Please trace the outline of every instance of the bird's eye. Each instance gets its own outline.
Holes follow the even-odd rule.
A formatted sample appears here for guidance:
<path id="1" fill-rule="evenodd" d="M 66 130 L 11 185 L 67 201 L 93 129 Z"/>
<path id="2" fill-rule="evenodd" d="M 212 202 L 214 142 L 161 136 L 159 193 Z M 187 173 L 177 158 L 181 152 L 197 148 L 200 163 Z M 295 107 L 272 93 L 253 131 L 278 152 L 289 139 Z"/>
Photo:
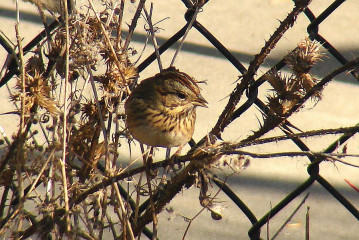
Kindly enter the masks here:
<path id="1" fill-rule="evenodd" d="M 181 93 L 177 93 L 177 96 L 181 99 L 185 99 L 186 98 L 185 94 Z"/>

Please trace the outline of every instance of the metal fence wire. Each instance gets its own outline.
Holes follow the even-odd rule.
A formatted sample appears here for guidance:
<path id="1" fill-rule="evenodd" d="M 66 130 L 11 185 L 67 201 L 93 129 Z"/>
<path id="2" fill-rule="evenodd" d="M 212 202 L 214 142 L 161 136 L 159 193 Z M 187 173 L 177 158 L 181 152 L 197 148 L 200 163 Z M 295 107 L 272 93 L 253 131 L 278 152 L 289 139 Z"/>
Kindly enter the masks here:
<path id="1" fill-rule="evenodd" d="M 196 30 L 200 33 L 228 60 L 228 64 L 232 64 L 238 71 L 243 78 L 241 79 L 242 89 L 246 96 L 246 101 L 241 105 L 235 109 L 226 122 L 215 126 L 211 133 L 214 137 L 218 137 L 225 127 L 231 122 L 238 118 L 250 108 L 255 107 L 259 108 L 264 114 L 270 114 L 270 110 L 266 104 L 258 97 L 258 92 L 262 85 L 266 81 L 263 76 L 254 81 L 253 78 L 266 53 L 264 52 L 259 53 L 251 63 L 248 70 L 241 61 L 240 61 L 215 37 L 215 33 L 211 33 L 201 23 L 196 20 L 192 21 L 196 10 L 197 5 L 193 3 L 195 1 L 181 0 L 187 8 L 185 15 L 187 24 L 183 27 L 158 48 L 160 54 L 165 52 L 182 38 L 189 26 L 191 21 L 193 22 L 190 31 Z M 327 180 L 321 176 L 320 165 L 326 159 L 322 157 L 307 155 L 308 158 L 311 162 L 307 168 L 308 178 L 300 184 L 278 203 L 271 208 L 264 216 L 256 216 L 253 212 L 239 196 L 232 190 L 230 186 L 218 178 L 213 177 L 212 180 L 233 202 L 245 215 L 253 226 L 247 231 L 250 239 L 261 239 L 261 229 L 277 214 L 301 194 L 307 190 L 313 183 L 317 182 L 355 217 L 359 221 L 359 210 Z M 344 67 L 352 63 L 347 60 L 337 49 L 320 34 L 319 28 L 321 24 L 327 20 L 345 0 L 336 0 L 317 16 L 315 16 L 308 6 L 309 1 L 301 1 L 297 0 L 293 10 L 281 24 L 281 25 L 267 42 L 263 51 L 267 51 L 271 46 L 275 42 L 280 38 L 279 36 L 289 28 L 293 24 L 296 17 L 300 14 L 305 14 L 309 21 L 307 28 L 308 37 L 312 40 L 316 40 Z M 350 139 L 357 133 L 357 130 L 345 133 L 326 148 L 323 153 L 331 153 Z M 152 62 L 156 60 L 156 53 L 154 52 L 146 59 L 139 64 L 137 68 L 139 73 L 147 68 Z M 311 148 L 297 137 L 290 138 L 296 146 L 303 152 L 309 152 Z M 43 32 L 23 49 L 25 53 L 31 50 L 46 34 Z M 0 86 L 3 86 L 18 70 L 15 67 L 0 80 Z M 280 129 L 287 134 L 291 134 L 291 126 L 289 122 L 284 121 Z M 287 64 L 284 58 L 270 68 L 279 71 Z M 350 71 L 351 75 L 357 80 L 359 80 L 359 71 Z M 236 88 L 235 93 L 231 94 L 231 98 L 236 98 L 236 93 L 240 92 L 240 87 Z M 3 47 L 11 54 L 12 48 L 3 44 Z M 121 188 L 121 194 L 127 196 L 128 193 Z M 323 79 L 322 85 L 326 84 L 327 79 Z M 54 28 L 56 24 L 49 26 L 50 30 Z M 152 233 L 146 232 L 145 234 L 150 237 Z M 140 211 L 144 211 L 146 206 L 145 204 Z M 201 3 L 206 4 L 208 0 Z"/>

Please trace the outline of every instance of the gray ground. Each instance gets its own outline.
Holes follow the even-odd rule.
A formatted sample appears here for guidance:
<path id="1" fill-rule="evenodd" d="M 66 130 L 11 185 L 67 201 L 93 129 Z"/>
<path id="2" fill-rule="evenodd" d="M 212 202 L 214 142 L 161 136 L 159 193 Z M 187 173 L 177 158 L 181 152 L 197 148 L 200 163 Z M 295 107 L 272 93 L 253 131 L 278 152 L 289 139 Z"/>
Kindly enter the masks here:
<path id="1" fill-rule="evenodd" d="M 292 2 L 288 0 L 255 0 L 251 1 L 237 0 L 218 1 L 210 0 L 197 19 L 210 31 L 247 66 L 249 62 L 260 49 L 284 17 L 292 8 Z M 238 78 L 239 72 L 218 53 L 204 37 L 192 29 L 175 65 L 199 80 L 207 80 L 208 84 L 202 86 L 203 95 L 209 102 L 209 109 L 198 109 L 198 117 L 194 139 L 199 140 L 211 129 L 228 100 L 227 96 L 234 87 L 234 81 Z M 305 158 L 251 159 L 251 165 L 241 173 L 229 178 L 228 183 L 259 219 L 308 177 L 306 170 L 307 162 Z M 311 239 L 359 239 L 359 225 L 357 220 L 338 202 L 316 182 L 307 192 L 311 193 L 305 204 L 287 225 L 277 239 L 304 239 L 306 207 L 310 207 L 310 229 Z M 357 103 L 359 102 L 359 88 L 354 78 L 349 75 L 340 75 L 324 89 L 322 101 L 317 104 L 309 101 L 304 109 L 289 119 L 293 124 L 304 131 L 315 129 L 353 126 L 358 122 L 359 114 Z M 243 213 L 222 193 L 217 197 L 226 207 L 221 221 L 211 220 L 209 212 L 204 212 L 192 223 L 186 239 L 246 239 L 250 223 Z M 359 12 L 358 2 L 354 0 L 348 0 L 320 26 L 320 33 L 349 60 L 359 55 L 359 27 L 357 19 Z M 154 1 L 154 13 L 155 21 L 170 17 L 158 25 L 162 30 L 157 34 L 161 43 L 186 24 L 183 15 L 185 8 L 181 1 Z M 339 164 L 323 163 L 321 167 L 321 174 L 359 209 L 359 194 L 347 185 L 344 178 L 359 187 L 358 169 Z M 276 48 L 263 66 L 270 66 L 278 61 L 302 39 L 306 37 L 307 18 L 302 14 L 298 19 L 296 25 L 286 33 Z M 261 117 L 260 112 L 253 108 L 237 120 L 223 133 L 223 140 L 234 141 L 244 138 L 259 127 L 257 118 Z M 159 239 L 181 239 L 188 223 L 181 218 L 164 212 L 160 217 Z M 42 28 L 34 6 L 21 2 L 22 18 L 20 29 L 25 43 L 32 39 Z M 180 194 L 170 205 L 179 214 L 191 218 L 201 209 L 197 199 L 198 189 L 189 189 Z M 2 0 L 0 4 L 0 29 L 14 41 L 15 6 L 12 0 Z M 302 194 L 269 222 L 270 237 L 298 205 L 305 194 Z M 319 79 L 341 65 L 328 54 L 324 61 L 314 68 Z M 298 151 L 293 143 L 279 143 L 250 150 L 259 152 Z M 314 151 L 320 151 L 330 144 L 335 138 L 313 138 L 305 142 Z M 8 116 L 0 116 L 0 124 L 10 136 L 11 130 L 16 128 L 17 120 Z M 317 16 L 333 1 L 325 0 L 314 0 L 310 7 Z M 140 51 L 145 37 L 141 22 L 134 37 L 133 46 Z M 7 98 L 6 89 L 0 88 L 0 111 L 4 112 L 12 110 Z M 348 153 L 358 153 L 358 135 L 348 143 Z M 158 71 L 158 66 L 154 63 L 140 74 L 142 79 Z M 162 56 L 163 65 L 168 66 L 174 53 L 174 48 Z M 5 59 L 5 52 L 0 48 L 0 64 Z M 152 50 L 150 45 L 144 53 L 145 58 Z M 135 8 L 128 6 L 126 10 L 134 12 Z M 261 236 L 267 237 L 265 227 Z M 259 75 L 267 69 L 261 67 Z M 278 131 L 268 135 L 282 134 Z M 268 92 L 261 92 L 261 97 Z"/>

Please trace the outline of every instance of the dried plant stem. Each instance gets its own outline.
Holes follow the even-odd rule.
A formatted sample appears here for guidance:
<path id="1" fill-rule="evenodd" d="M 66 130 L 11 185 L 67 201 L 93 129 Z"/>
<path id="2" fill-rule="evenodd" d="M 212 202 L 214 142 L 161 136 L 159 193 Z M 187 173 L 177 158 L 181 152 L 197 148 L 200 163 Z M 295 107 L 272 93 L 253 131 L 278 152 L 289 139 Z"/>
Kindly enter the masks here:
<path id="1" fill-rule="evenodd" d="M 299 204 L 288 218 L 277 231 L 272 237 L 271 240 L 274 240 L 280 233 L 290 221 L 293 217 L 303 205 L 306 201 L 310 194 L 311 193 L 307 193 L 300 203 Z"/>
<path id="2" fill-rule="evenodd" d="M 143 163 L 145 167 L 145 172 L 147 181 L 148 193 L 149 193 L 150 207 L 152 211 L 153 230 L 153 234 L 152 238 L 153 240 L 157 239 L 157 229 L 158 221 L 155 209 L 153 195 L 151 183 L 151 168 L 153 149 L 155 148 L 151 147 L 150 148 L 149 154 L 143 155 Z M 141 150 L 143 154 L 144 152 L 143 143 L 142 145 L 141 143 Z"/>
<path id="3" fill-rule="evenodd" d="M 121 39 L 122 27 L 122 21 L 124 13 L 124 10 L 125 0 L 121 0 L 120 7 L 120 11 L 118 12 L 120 12 L 117 28 L 117 30 L 116 43 L 118 49 L 121 43 L 122 37 Z"/>
<path id="4" fill-rule="evenodd" d="M 104 227 L 105 224 L 103 220 L 106 216 L 107 207 L 108 195 L 106 193 L 106 189 L 105 187 L 102 191 L 104 192 L 102 201 L 98 203 L 101 208 L 101 215 L 99 227 L 98 232 L 99 230 L 98 238 L 101 239 L 102 239 L 103 235 Z"/>
<path id="5" fill-rule="evenodd" d="M 62 152 L 62 159 L 60 160 L 62 180 L 64 200 L 65 206 L 65 217 L 66 231 L 68 235 L 71 229 L 69 211 L 69 201 L 67 181 L 66 168 L 66 156 L 67 150 L 66 152 L 67 144 L 67 105 L 68 93 L 69 71 L 69 59 L 70 51 L 69 53 L 70 45 L 70 37 L 68 21 L 68 11 L 67 0 L 62 0 L 64 8 L 65 24 L 66 37 L 65 64 L 65 79 L 64 83 L 63 104 L 63 134 L 62 139 L 63 137 Z M 70 235 L 67 236 L 71 239 Z"/>
<path id="6" fill-rule="evenodd" d="M 17 190 L 19 199 L 23 199 L 24 195 L 24 191 L 22 171 L 23 166 L 24 162 L 24 149 L 23 144 L 25 140 L 24 138 L 25 120 L 25 99 L 26 95 L 25 88 L 25 69 L 23 55 L 24 57 L 23 51 L 22 44 L 19 27 L 20 22 L 19 15 L 19 5 L 18 0 L 16 2 L 16 6 L 17 20 L 15 25 L 15 29 L 17 42 L 19 49 L 19 58 L 18 62 L 20 65 L 21 90 L 20 101 L 21 99 L 20 123 L 18 134 L 19 143 L 18 148 L 16 154 L 16 173 L 18 185 Z M 18 219 L 18 226 L 17 233 L 21 229 L 20 227 L 22 224 L 22 216 Z M 18 211 L 14 211 L 13 217 L 22 209 L 23 205 L 22 204 L 17 207 Z"/>
<path id="7" fill-rule="evenodd" d="M 310 238 L 310 216 L 309 212 L 310 208 L 308 205 L 306 215 L 305 234 L 305 240 L 309 240 Z"/>
<path id="8" fill-rule="evenodd" d="M 350 127 L 338 128 L 332 129 L 328 129 L 316 130 L 299 133 L 295 133 L 286 135 L 271 137 L 253 140 L 253 141 L 240 144 L 237 145 L 238 148 L 247 146 L 251 146 L 260 144 L 264 144 L 268 143 L 281 141 L 285 140 L 289 140 L 295 138 L 305 138 L 322 135 L 336 134 L 349 133 L 355 133 L 359 131 L 359 126 L 357 123 L 357 125 Z"/>
<path id="9" fill-rule="evenodd" d="M 205 149 L 199 156 L 198 154 L 183 156 L 179 157 L 178 162 L 192 162 L 201 158 L 208 154 L 208 158 L 212 158 L 209 156 L 215 156 L 220 157 L 221 154 L 240 154 L 258 158 L 284 157 L 312 156 L 316 157 L 329 158 L 337 157 L 338 158 L 347 157 L 349 156 L 358 157 L 357 155 L 339 154 L 332 154 L 313 152 L 295 152 L 273 153 L 263 154 L 247 152 L 246 151 L 234 150 L 237 146 L 236 144 L 224 143 L 224 144 Z M 119 181 L 137 174 L 141 173 L 145 171 L 145 166 L 141 166 L 133 169 L 124 171 L 114 176 L 104 180 L 97 184 L 93 186 L 72 200 L 72 204 L 78 204 L 84 200 L 89 195 L 96 192 L 102 188 L 111 185 L 115 181 Z M 169 159 L 162 161 L 158 161 L 152 164 L 152 168 L 156 168 L 168 166 L 170 163 Z"/>
<path id="10" fill-rule="evenodd" d="M 148 208 L 141 216 L 137 222 L 135 226 L 132 225 L 135 237 L 139 235 L 141 229 L 153 220 L 153 215 L 160 213 L 163 209 L 173 198 L 182 188 L 187 181 L 188 177 L 192 174 L 189 174 L 195 169 L 199 169 L 203 168 L 206 161 L 205 159 L 212 158 L 209 155 L 213 157 L 211 152 L 208 156 L 208 153 L 204 153 L 204 155 L 200 156 L 196 156 L 196 159 L 190 162 L 179 174 L 174 177 L 170 183 L 165 186 L 166 191 L 154 204 L 154 208 Z M 162 190 L 157 189 L 157 192 Z"/>
<path id="11" fill-rule="evenodd" d="M 120 132 L 120 122 L 118 118 L 115 118 L 115 131 L 114 146 L 115 147 L 114 152 L 112 163 L 113 166 L 115 166 L 118 158 L 118 150 L 120 134 L 116 134 Z M 114 111 L 116 116 L 120 115 L 119 114 L 119 107 L 117 104 L 115 107 L 115 111 Z M 131 150 L 130 152 L 130 159 L 131 157 Z M 122 93 L 121 96 L 122 98 Z"/>
<path id="12" fill-rule="evenodd" d="M 138 182 L 136 186 L 136 203 L 135 207 L 136 206 L 134 210 L 134 215 L 133 222 L 135 222 L 135 224 L 138 220 L 139 214 L 139 210 L 141 194 L 140 195 L 142 180 L 143 174 L 141 171 Z"/>
<path id="13" fill-rule="evenodd" d="M 107 174 L 110 169 L 112 164 L 111 164 L 108 153 L 108 136 L 104 121 L 103 116 L 103 115 L 100 104 L 99 99 L 96 88 L 93 75 L 90 66 L 87 65 L 87 72 L 89 73 L 90 77 L 90 82 L 93 90 L 94 96 L 98 111 L 99 118 L 101 126 L 102 131 L 104 136 L 105 145 L 106 153 L 106 157 L 105 161 L 106 165 L 105 167 Z M 91 161 L 92 161 L 92 159 L 88 159 Z"/>
<path id="14" fill-rule="evenodd" d="M 189 223 L 188 224 L 183 235 L 182 240 L 185 240 L 185 238 L 192 223 L 206 208 L 202 208 L 193 218 L 189 219 Z"/>
<path id="15" fill-rule="evenodd" d="M 87 228 L 89 233 L 91 236 L 95 236 L 93 227 L 92 226 L 90 218 L 91 220 L 91 218 L 88 213 L 89 213 L 88 207 L 87 203 L 82 203 L 84 204 L 81 204 L 83 208 L 84 212 L 84 219 L 80 214 L 80 217 Z"/>
<path id="16" fill-rule="evenodd" d="M 162 64 L 158 47 L 157 41 L 155 36 L 155 32 L 153 26 L 152 19 L 153 7 L 153 3 L 151 3 L 150 12 L 151 13 L 148 13 L 145 6 L 143 6 L 143 9 L 147 19 L 147 23 L 149 24 L 150 31 L 153 43 L 155 50 L 156 56 L 158 63 L 158 65 L 161 72 L 163 69 L 163 68 Z"/>
<path id="17" fill-rule="evenodd" d="M 192 223 L 206 208 L 207 210 L 207 207 L 203 207 L 195 216 L 190 219 L 189 218 L 189 222 L 187 226 L 184 234 L 182 238 L 182 240 L 185 240 L 185 238 Z M 211 196 L 210 203 L 208 203 L 209 206 L 222 190 L 222 188 L 219 188 L 216 193 L 212 198 Z M 226 184 L 227 178 L 221 183 Z"/>
<path id="18" fill-rule="evenodd" d="M 20 129 L 19 136 L 24 133 L 23 132 L 25 123 L 25 113 L 24 115 L 25 99 L 26 94 L 25 89 L 25 73 L 24 58 L 23 60 L 24 55 L 23 51 L 22 44 L 19 27 L 20 22 L 19 17 L 19 7 L 18 0 L 16 0 L 16 6 L 17 20 L 15 26 L 16 37 L 19 50 L 19 56 L 18 63 L 20 67 L 21 88 L 21 112 L 20 117 L 21 115 L 20 122 Z"/>
<path id="19" fill-rule="evenodd" d="M 285 157 L 293 157 L 308 156 L 320 158 L 321 160 L 326 159 L 335 162 L 339 162 L 346 165 L 357 168 L 359 168 L 359 165 L 352 164 L 345 161 L 340 158 L 347 157 L 359 157 L 359 155 L 349 154 L 341 154 L 314 152 L 307 151 L 295 152 L 287 152 L 271 153 L 263 154 L 247 152 L 246 151 L 234 150 L 233 151 L 229 150 L 230 151 L 224 151 L 221 153 L 226 154 L 237 154 L 250 156 L 254 158 L 264 158 Z"/>
<path id="20" fill-rule="evenodd" d="M 346 154 L 326 153 L 319 152 L 305 151 L 298 151 L 288 152 L 268 153 L 254 153 L 245 151 L 237 150 L 224 150 L 220 153 L 227 154 L 232 154 L 247 155 L 256 158 L 264 158 L 285 157 L 291 157 L 304 156 L 323 157 L 327 158 L 342 157 L 359 157 L 359 155 L 351 154 Z"/>
<path id="21" fill-rule="evenodd" d="M 115 190 L 115 193 L 117 198 L 120 205 L 120 206 L 122 213 L 123 227 L 123 231 L 127 231 L 129 234 L 131 240 L 134 240 L 135 238 L 132 230 L 131 225 L 127 216 L 127 212 L 124 206 L 121 195 L 120 194 L 119 189 L 116 183 L 113 183 L 112 185 Z"/>
<path id="22" fill-rule="evenodd" d="M 0 206 L 0 219 L 3 219 L 5 209 L 7 200 L 8 199 L 9 189 L 10 191 L 10 186 L 5 186 L 5 187 L 2 194 Z"/>
<path id="23" fill-rule="evenodd" d="M 180 44 L 177 49 L 171 62 L 170 66 L 174 66 L 174 63 L 176 58 L 182 47 L 184 43 L 184 41 L 188 34 L 190 29 L 192 28 L 193 24 L 196 19 L 198 13 L 200 8 L 196 7 L 195 11 L 192 17 L 190 22 L 189 22 L 185 32 L 181 40 Z"/>
<path id="24" fill-rule="evenodd" d="M 118 0 L 116 0 L 112 2 L 111 6 L 112 10 L 111 10 L 109 15 L 105 24 L 106 27 L 108 27 L 111 21 L 112 20 L 115 13 L 116 8 L 117 10 Z"/>
<path id="25" fill-rule="evenodd" d="M 11 214 L 1 221 L 0 235 L 2 235 L 7 228 L 7 224 L 20 212 L 23 206 L 23 205 L 28 197 L 32 192 L 40 179 L 50 160 L 52 160 L 55 150 L 52 150 L 52 151 L 45 162 L 39 173 L 37 177 L 31 185 L 31 186 L 28 192 L 22 197 L 19 196 L 20 201 L 16 207 Z"/>
<path id="26" fill-rule="evenodd" d="M 106 213 L 106 217 L 110 227 L 111 231 L 112 231 L 113 239 L 116 239 L 117 237 L 116 229 L 114 224 L 111 218 L 108 213 Z"/>
<path id="27" fill-rule="evenodd" d="M 140 16 L 144 5 L 146 1 L 147 0 L 140 0 L 136 11 L 132 20 L 131 24 L 129 28 L 129 32 L 124 45 L 123 47 L 124 51 L 127 51 L 127 49 L 131 41 L 133 34 L 134 31 L 137 25 L 137 22 Z"/>
<path id="28" fill-rule="evenodd" d="M 5 141 L 8 146 L 12 145 L 11 144 L 11 143 L 8 137 L 5 132 L 5 131 L 1 125 L 0 126 L 0 132 Z"/>

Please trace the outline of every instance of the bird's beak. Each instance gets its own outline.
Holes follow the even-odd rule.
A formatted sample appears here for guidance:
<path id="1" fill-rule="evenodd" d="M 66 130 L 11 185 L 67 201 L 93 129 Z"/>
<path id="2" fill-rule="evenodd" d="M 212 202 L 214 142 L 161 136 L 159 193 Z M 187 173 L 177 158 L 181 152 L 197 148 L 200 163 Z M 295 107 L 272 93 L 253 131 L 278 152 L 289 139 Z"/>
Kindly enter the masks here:
<path id="1" fill-rule="evenodd" d="M 207 108 L 209 107 L 207 105 L 208 103 L 199 93 L 196 99 L 193 100 L 195 101 L 191 102 L 196 106 L 199 106 Z"/>

